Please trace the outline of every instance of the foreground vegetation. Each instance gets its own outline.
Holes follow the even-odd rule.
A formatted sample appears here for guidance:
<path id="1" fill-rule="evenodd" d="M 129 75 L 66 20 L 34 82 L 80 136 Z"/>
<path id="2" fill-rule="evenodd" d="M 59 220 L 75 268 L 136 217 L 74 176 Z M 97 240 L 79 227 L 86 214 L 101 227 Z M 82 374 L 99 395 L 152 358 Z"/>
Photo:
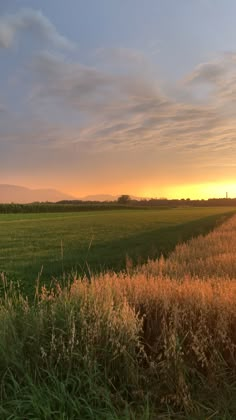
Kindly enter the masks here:
<path id="1" fill-rule="evenodd" d="M 58 284 L 54 291 L 39 287 L 33 303 L 24 298 L 2 277 L 5 293 L 0 306 L 0 400 L 0 419 L 204 419 L 235 419 L 236 401 L 236 215 L 206 236 L 193 239 L 187 244 L 178 245 L 176 249 L 167 259 L 161 258 L 157 262 L 150 261 L 144 266 L 133 269 L 131 261 L 127 266 L 127 272 L 117 274 L 110 272 L 87 279 L 75 277 L 71 285 L 64 289 Z"/>
<path id="2" fill-rule="evenodd" d="M 39 275 L 41 280 L 49 286 L 53 277 L 63 281 L 63 273 L 76 272 L 80 275 L 103 272 L 111 269 L 118 271 L 126 268 L 127 260 L 132 259 L 133 264 L 144 263 L 149 257 L 155 259 L 162 254 L 166 256 L 173 250 L 177 243 L 185 241 L 196 235 L 209 232 L 225 215 L 229 216 L 233 209 L 227 208 L 177 208 L 173 209 L 135 210 L 125 209 L 97 212 L 91 211 L 75 213 L 0 214 L 0 272 L 4 272 L 8 279 L 19 282 L 27 295 L 34 294 L 35 282 Z"/>

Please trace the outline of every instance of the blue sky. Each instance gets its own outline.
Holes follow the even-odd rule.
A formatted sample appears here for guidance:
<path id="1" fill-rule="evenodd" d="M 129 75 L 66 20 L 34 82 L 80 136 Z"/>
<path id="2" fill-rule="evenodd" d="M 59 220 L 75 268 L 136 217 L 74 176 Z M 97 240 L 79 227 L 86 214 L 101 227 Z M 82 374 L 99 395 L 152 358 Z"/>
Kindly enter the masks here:
<path id="1" fill-rule="evenodd" d="M 234 118 L 236 109 L 236 2 L 216 0 L 146 0 L 103 0 L 71 1 L 53 0 L 47 1 L 1 0 L 0 5 L 0 183 L 11 183 L 34 187 L 50 186 L 80 196 L 93 193 L 105 193 L 165 196 L 169 197 L 223 195 L 226 190 L 236 197 L 235 161 L 236 151 L 236 123 Z"/>

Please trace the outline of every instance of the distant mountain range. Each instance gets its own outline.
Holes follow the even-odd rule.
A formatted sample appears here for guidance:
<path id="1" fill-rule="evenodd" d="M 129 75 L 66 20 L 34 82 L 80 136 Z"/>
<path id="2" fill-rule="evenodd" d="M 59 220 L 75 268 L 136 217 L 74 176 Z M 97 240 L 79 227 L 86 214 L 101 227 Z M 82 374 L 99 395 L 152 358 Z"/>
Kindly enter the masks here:
<path id="1" fill-rule="evenodd" d="M 42 202 L 46 201 L 55 202 L 62 200 L 72 200 L 77 199 L 72 196 L 56 190 L 54 189 L 32 189 L 20 186 L 4 184 L 0 184 L 0 203 L 23 203 Z"/>
<path id="2" fill-rule="evenodd" d="M 0 184 L 0 203 L 17 203 L 21 204 L 25 203 L 42 202 L 56 202 L 66 200 L 71 200 L 94 201 L 116 201 L 119 196 L 112 195 L 106 194 L 101 194 L 89 195 L 82 197 L 76 197 L 62 192 L 54 189 L 32 189 L 25 187 L 16 185 L 4 184 Z M 140 198 L 132 196 L 130 198 L 139 200 Z"/>

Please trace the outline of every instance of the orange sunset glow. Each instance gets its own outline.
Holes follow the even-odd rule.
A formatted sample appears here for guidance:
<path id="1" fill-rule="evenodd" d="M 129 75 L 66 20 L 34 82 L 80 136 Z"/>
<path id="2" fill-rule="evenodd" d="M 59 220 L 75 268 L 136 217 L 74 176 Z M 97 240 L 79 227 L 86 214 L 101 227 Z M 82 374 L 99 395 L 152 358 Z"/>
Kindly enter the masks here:
<path id="1" fill-rule="evenodd" d="M 230 197 L 236 197 L 236 126 L 235 122 L 236 104 L 235 98 L 236 86 L 236 35 L 234 23 L 228 22 L 220 37 L 214 36 L 223 12 L 219 9 L 213 17 L 211 2 L 204 3 L 204 15 L 200 5 L 192 5 L 187 11 L 180 8 L 173 13 L 172 7 L 152 1 L 149 7 L 129 5 L 107 5 L 107 12 L 111 18 L 105 21 L 98 6 L 94 6 L 92 13 L 85 5 L 75 4 L 71 11 L 62 1 L 57 7 L 40 1 L 40 9 L 35 9 L 25 0 L 23 8 L 16 6 L 2 8 L 0 19 L 0 53 L 1 57 L 0 102 L 0 184 L 14 185 L 34 189 L 52 189 L 77 198 L 105 194 L 116 196 L 126 193 L 139 197 L 197 198 L 224 197 L 227 191 Z M 87 32 L 83 24 L 87 12 L 91 12 L 92 26 Z M 201 34 L 197 22 L 201 24 Z"/>

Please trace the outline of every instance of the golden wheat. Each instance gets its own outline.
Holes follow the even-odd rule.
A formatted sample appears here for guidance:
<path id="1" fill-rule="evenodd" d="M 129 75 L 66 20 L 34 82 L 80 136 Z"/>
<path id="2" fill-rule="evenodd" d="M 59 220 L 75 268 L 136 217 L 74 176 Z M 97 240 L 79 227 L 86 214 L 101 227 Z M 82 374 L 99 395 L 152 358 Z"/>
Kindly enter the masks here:
<path id="1" fill-rule="evenodd" d="M 191 373 L 195 370 L 217 386 L 221 380 L 222 367 L 230 370 L 231 374 L 235 374 L 236 356 L 236 215 L 233 218 L 207 235 L 192 239 L 187 243 L 178 245 L 173 253 L 167 259 L 161 258 L 156 261 L 150 261 L 145 265 L 127 273 L 116 274 L 112 272 L 93 277 L 90 283 L 81 279 L 75 279 L 70 290 L 70 295 L 72 299 L 82 298 L 86 305 L 93 303 L 95 326 L 102 313 L 110 313 L 110 317 L 112 328 L 117 327 L 112 339 L 118 334 L 120 324 L 112 318 L 119 316 L 120 322 L 127 327 L 128 337 L 132 330 L 136 336 L 138 330 L 141 338 L 142 349 L 147 358 L 150 372 L 155 372 L 162 384 L 168 383 L 169 389 L 161 400 L 167 402 L 173 402 L 178 405 L 188 406 L 191 402 L 191 391 L 190 381 Z M 171 376 L 174 386 L 170 387 L 168 382 Z M 141 328 L 137 321 L 136 314 L 141 322 Z M 115 312 L 122 307 L 122 312 Z"/>
<path id="2" fill-rule="evenodd" d="M 227 279 L 225 278 L 236 279 L 236 216 L 233 217 L 220 226 L 216 228 L 206 236 L 199 236 L 191 240 L 186 243 L 177 245 L 175 249 L 167 259 L 161 258 L 155 261 L 150 261 L 141 269 L 158 276 L 168 276 L 175 279 L 181 279 L 186 276 L 197 277 L 204 279 L 210 277 Z"/>

